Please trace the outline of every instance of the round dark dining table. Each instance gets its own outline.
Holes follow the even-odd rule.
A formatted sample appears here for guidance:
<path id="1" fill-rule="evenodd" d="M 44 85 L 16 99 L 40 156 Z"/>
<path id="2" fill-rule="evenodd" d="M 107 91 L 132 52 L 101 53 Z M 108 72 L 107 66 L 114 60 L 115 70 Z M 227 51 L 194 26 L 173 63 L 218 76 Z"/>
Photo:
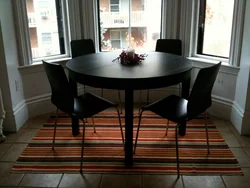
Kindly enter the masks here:
<path id="1" fill-rule="evenodd" d="M 65 64 L 69 72 L 69 80 L 75 96 L 77 96 L 77 83 L 94 87 L 100 88 L 124 90 L 125 92 L 125 165 L 130 167 L 133 163 L 133 106 L 134 102 L 133 95 L 134 90 L 138 90 L 160 88 L 182 83 L 182 89 L 181 96 L 187 98 L 189 94 L 189 89 L 192 66 L 192 62 L 184 57 L 167 53 L 157 52 L 147 52 L 147 58 L 138 64 L 122 64 L 118 61 L 112 61 L 119 56 L 120 52 L 101 52 L 77 57 L 70 60 Z M 72 117 L 72 134 L 75 135 L 79 134 L 79 123 L 76 118 Z M 181 124 L 179 130 L 179 135 L 185 135 L 186 124 Z"/>

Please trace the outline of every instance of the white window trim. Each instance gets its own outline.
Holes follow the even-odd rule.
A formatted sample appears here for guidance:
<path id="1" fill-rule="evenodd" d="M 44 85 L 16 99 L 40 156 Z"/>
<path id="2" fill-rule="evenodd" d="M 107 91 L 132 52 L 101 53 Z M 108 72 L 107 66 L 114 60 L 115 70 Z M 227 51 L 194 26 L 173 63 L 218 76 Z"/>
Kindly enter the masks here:
<path id="1" fill-rule="evenodd" d="M 65 54 L 61 55 L 51 56 L 33 59 L 32 57 L 30 41 L 29 30 L 28 18 L 27 15 L 26 0 L 15 0 L 17 1 L 13 1 L 13 6 L 15 14 L 16 30 L 17 37 L 19 41 L 18 42 L 20 58 L 20 66 L 24 66 L 31 65 L 35 63 L 41 63 L 41 60 L 46 60 L 61 59 L 69 57 L 69 24 L 68 17 L 67 0 L 62 1 L 63 10 L 64 28 L 65 48 Z"/>
<path id="2" fill-rule="evenodd" d="M 242 44 L 243 34 L 244 24 L 245 10 L 246 0 L 235 0 L 234 10 L 233 17 L 232 30 L 232 34 L 230 46 L 231 46 L 230 50 L 229 61 L 229 65 L 236 66 L 234 67 L 239 67 L 240 65 L 241 50 Z"/>

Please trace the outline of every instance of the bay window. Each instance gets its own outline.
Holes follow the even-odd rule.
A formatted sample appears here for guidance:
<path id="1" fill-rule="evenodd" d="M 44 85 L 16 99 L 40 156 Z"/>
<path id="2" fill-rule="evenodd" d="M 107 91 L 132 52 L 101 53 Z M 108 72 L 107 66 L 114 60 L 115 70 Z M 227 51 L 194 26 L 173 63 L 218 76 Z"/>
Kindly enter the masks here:
<path id="1" fill-rule="evenodd" d="M 156 41 L 160 38 L 181 39 L 183 46 L 183 55 L 187 57 L 200 58 L 202 62 L 205 59 L 221 60 L 232 66 L 239 66 L 239 60 L 241 51 L 241 42 L 244 20 L 245 0 L 182 0 L 178 1 L 174 0 L 89 0 L 83 1 L 61 0 L 13 0 L 17 22 L 17 29 L 18 41 L 22 66 L 31 64 L 35 62 L 39 63 L 42 59 L 49 60 L 65 58 L 70 58 L 71 55 L 69 45 L 70 40 L 90 38 L 95 42 L 96 52 L 103 51 L 121 50 L 129 47 L 133 48 L 137 51 L 150 51 L 155 50 Z"/>

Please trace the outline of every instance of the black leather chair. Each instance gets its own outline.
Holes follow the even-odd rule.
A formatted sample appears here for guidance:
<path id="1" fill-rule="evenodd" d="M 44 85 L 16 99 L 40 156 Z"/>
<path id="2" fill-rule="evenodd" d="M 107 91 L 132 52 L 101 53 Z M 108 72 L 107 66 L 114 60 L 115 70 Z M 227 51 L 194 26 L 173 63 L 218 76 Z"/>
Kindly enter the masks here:
<path id="1" fill-rule="evenodd" d="M 155 51 L 159 52 L 172 53 L 170 54 L 180 55 L 181 57 L 182 53 L 182 41 L 179 39 L 158 39 L 156 44 L 156 48 Z"/>
<path id="2" fill-rule="evenodd" d="M 135 152 L 137 143 L 142 114 L 146 110 L 152 111 L 162 117 L 168 119 L 166 131 L 167 136 L 168 125 L 170 120 L 177 123 L 175 131 L 176 141 L 176 155 L 178 176 L 179 178 L 179 164 L 178 141 L 178 128 L 180 124 L 191 120 L 198 115 L 205 112 L 205 123 L 207 143 L 207 150 L 209 155 L 209 142 L 207 126 L 207 121 L 206 123 L 207 116 L 206 111 L 212 104 L 211 95 L 212 89 L 220 67 L 221 62 L 217 64 L 210 67 L 204 68 L 201 69 L 198 74 L 189 97 L 188 99 L 181 98 L 180 96 L 175 95 L 171 95 L 160 100 L 152 103 L 143 107 L 140 113 L 135 143 L 134 148 L 134 154 Z"/>
<path id="3" fill-rule="evenodd" d="M 179 39 L 158 39 L 156 43 L 156 47 L 155 51 L 159 52 L 172 53 L 170 54 L 180 55 L 181 57 L 182 53 L 182 41 Z M 149 91 L 151 90 L 147 90 L 147 105 L 149 102 Z M 181 84 L 179 84 L 179 96 L 181 92 Z"/>
<path id="4" fill-rule="evenodd" d="M 80 56 L 89 54 L 97 52 L 95 50 L 95 48 L 94 43 L 92 39 L 82 39 L 80 40 L 72 40 L 70 43 L 71 47 L 72 57 L 73 58 Z M 118 90 L 118 95 L 120 107 L 120 113 L 122 113 L 122 108 L 121 97 L 120 90 Z M 103 88 L 101 91 L 101 95 L 103 98 Z M 84 85 L 84 92 L 86 91 L 85 88 L 86 89 Z"/>
<path id="5" fill-rule="evenodd" d="M 120 115 L 119 111 L 116 104 L 105 99 L 87 92 L 79 96 L 74 98 L 72 94 L 68 80 L 62 66 L 58 64 L 50 63 L 43 61 L 43 64 L 52 90 L 51 101 L 57 108 L 56 113 L 56 117 L 54 129 L 52 149 L 54 150 L 55 139 L 57 122 L 58 114 L 58 109 L 68 114 L 71 116 L 75 116 L 83 121 L 82 145 L 81 160 L 80 172 L 82 172 L 83 151 L 84 147 L 85 125 L 85 118 L 92 117 L 96 114 L 111 107 L 115 107 L 117 111 L 118 115 L 123 145 L 124 144 L 124 140 Z M 96 131 L 94 125 L 94 133 Z"/>

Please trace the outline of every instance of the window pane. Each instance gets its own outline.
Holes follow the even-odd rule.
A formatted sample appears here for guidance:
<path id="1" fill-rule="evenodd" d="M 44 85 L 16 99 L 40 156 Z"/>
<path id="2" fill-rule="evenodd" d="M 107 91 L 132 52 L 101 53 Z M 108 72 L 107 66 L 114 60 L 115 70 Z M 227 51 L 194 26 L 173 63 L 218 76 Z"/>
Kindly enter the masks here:
<path id="1" fill-rule="evenodd" d="M 42 33 L 42 42 L 52 42 L 52 38 L 51 33 Z"/>
<path id="2" fill-rule="evenodd" d="M 49 56 L 65 54 L 64 39 L 63 21 L 62 16 L 62 11 L 61 0 L 26 0 L 28 20 L 29 24 L 29 30 L 32 56 L 34 60 L 38 58 L 43 58 Z"/>
<path id="3" fill-rule="evenodd" d="M 119 4 L 119 0 L 110 0 L 110 4 Z"/>
<path id="4" fill-rule="evenodd" d="M 120 49 L 121 48 L 120 43 L 121 45 L 120 40 L 111 40 L 111 44 L 114 49 Z"/>
<path id="5" fill-rule="evenodd" d="M 110 11 L 113 12 L 119 12 L 119 5 L 111 5 L 110 7 Z"/>
<path id="6" fill-rule="evenodd" d="M 120 31 L 111 31 L 110 35 L 111 39 L 120 39 Z"/>
<path id="7" fill-rule="evenodd" d="M 199 30 L 198 49 L 197 53 L 228 58 L 229 56 L 231 36 L 233 14 L 234 0 L 208 0 L 206 1 L 201 1 L 201 9 Z"/>
<path id="8" fill-rule="evenodd" d="M 124 0 L 116 1 L 119 2 L 119 11 L 114 9 L 114 5 L 110 5 L 111 2 L 115 4 L 115 1 L 99 0 L 100 18 L 100 28 L 101 50 L 104 51 L 111 50 L 115 50 L 119 48 L 116 42 L 111 41 L 111 30 L 116 30 L 120 31 L 120 50 L 124 48 L 132 47 L 136 49 L 151 50 L 155 50 L 156 40 L 160 37 L 161 25 L 161 0 L 131 0 L 131 13 L 129 13 L 129 0 Z M 130 31 L 129 26 L 129 18 L 131 21 L 131 36 L 129 35 Z"/>

